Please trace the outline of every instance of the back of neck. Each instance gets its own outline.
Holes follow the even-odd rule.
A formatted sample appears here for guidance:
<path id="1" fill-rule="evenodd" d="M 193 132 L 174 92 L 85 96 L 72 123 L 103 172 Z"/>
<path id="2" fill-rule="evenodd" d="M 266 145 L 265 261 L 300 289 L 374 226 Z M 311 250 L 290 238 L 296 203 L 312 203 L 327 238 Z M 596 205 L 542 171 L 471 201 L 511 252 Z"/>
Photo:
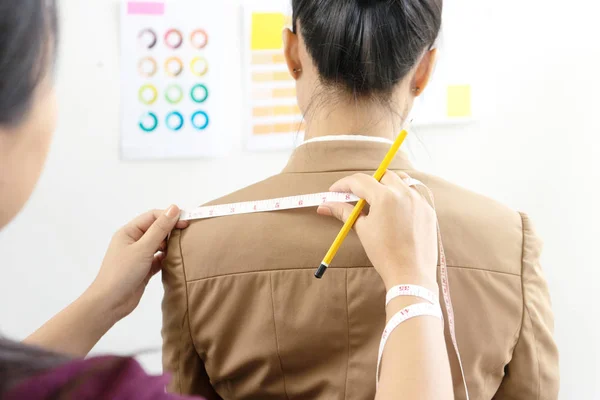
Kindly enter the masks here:
<path id="1" fill-rule="evenodd" d="M 339 135 L 359 135 L 377 137 L 392 140 L 399 132 L 402 126 L 402 118 L 399 114 L 395 114 L 393 110 L 380 106 L 371 105 L 365 106 L 352 102 L 352 104 L 332 104 L 332 107 L 326 107 L 309 109 L 306 118 L 306 129 L 305 140 L 326 136 Z"/>

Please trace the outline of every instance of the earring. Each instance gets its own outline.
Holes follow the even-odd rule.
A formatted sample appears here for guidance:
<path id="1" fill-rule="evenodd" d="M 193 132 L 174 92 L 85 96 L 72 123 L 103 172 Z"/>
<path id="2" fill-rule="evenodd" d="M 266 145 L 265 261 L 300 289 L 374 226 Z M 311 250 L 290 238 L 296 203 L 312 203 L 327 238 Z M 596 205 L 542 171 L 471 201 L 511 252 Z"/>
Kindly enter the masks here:
<path id="1" fill-rule="evenodd" d="M 421 89 L 418 87 L 416 87 L 412 89 L 413 94 L 417 94 L 419 93 Z"/>
<path id="2" fill-rule="evenodd" d="M 296 73 L 302 72 L 302 69 L 300 68 L 296 68 L 298 69 L 293 69 L 293 72 Z"/>

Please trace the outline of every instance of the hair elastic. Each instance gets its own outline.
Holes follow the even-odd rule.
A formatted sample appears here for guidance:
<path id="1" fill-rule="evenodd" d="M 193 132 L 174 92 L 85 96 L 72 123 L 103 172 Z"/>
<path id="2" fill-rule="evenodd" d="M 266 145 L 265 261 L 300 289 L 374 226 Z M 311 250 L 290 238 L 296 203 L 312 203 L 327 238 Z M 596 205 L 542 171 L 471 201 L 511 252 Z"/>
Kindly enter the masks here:
<path id="1" fill-rule="evenodd" d="M 181 32 L 177 29 L 171 29 L 166 32 L 164 37 L 165 45 L 170 48 L 173 49 L 177 49 L 182 46 L 183 42 L 183 36 Z M 177 42 L 173 44 L 170 40 L 170 39 L 175 36 L 177 37 Z"/>
<path id="2" fill-rule="evenodd" d="M 138 71 L 140 75 L 147 78 L 155 75 L 158 69 L 158 66 L 156 61 L 151 57 L 143 57 L 138 63 Z M 148 72 L 144 67 L 149 65 L 150 67 L 151 65 L 151 68 Z"/>
<path id="3" fill-rule="evenodd" d="M 208 35 L 205 30 L 201 29 L 197 29 L 191 33 L 191 37 L 190 37 L 192 45 L 198 49 L 203 49 L 207 46 L 208 42 Z"/>
<path id="4" fill-rule="evenodd" d="M 166 118 L 166 124 L 169 129 L 173 131 L 178 131 L 183 127 L 184 123 L 184 119 L 180 112 L 175 111 L 170 113 L 169 113 Z M 175 124 L 172 124 L 173 119 L 177 119 L 179 121 Z"/>
<path id="5" fill-rule="evenodd" d="M 192 87 L 190 94 L 192 99 L 195 103 L 200 103 L 198 104 L 205 102 L 209 96 L 209 93 L 207 87 L 203 84 L 198 84 Z M 203 91 L 201 96 L 197 96 L 197 91 L 201 91 L 199 90 Z"/>
<path id="6" fill-rule="evenodd" d="M 208 126 L 210 121 L 207 113 L 203 111 L 197 111 L 192 115 L 191 120 L 192 124 L 196 129 L 201 130 L 205 130 Z M 204 120 L 202 124 L 201 124 L 197 122 L 197 118 L 200 118 L 201 116 Z"/>
<path id="7" fill-rule="evenodd" d="M 141 86 L 138 92 L 138 97 L 140 102 L 146 105 L 151 105 L 156 102 L 156 101 L 158 97 L 158 91 L 155 86 L 148 84 Z M 151 97 L 147 99 L 144 95 L 144 94 L 149 92 L 151 93 Z"/>
<path id="8" fill-rule="evenodd" d="M 176 57 L 169 57 L 165 62 L 165 69 L 168 76 L 175 77 L 179 76 L 183 71 L 183 63 L 180 58 Z M 172 67 L 173 63 L 177 64 L 176 70 L 172 70 L 171 65 Z"/>
<path id="9" fill-rule="evenodd" d="M 169 104 L 178 104 L 183 99 L 184 95 L 181 86 L 174 84 L 167 86 L 167 88 L 165 94 L 165 98 Z M 173 92 L 177 92 L 174 95 Z"/>
<path id="10" fill-rule="evenodd" d="M 158 120 L 157 116 L 153 113 L 152 112 L 148 112 L 141 116 L 139 123 L 139 126 L 144 132 L 149 133 L 153 131 L 157 128 L 158 124 Z M 152 125 L 150 126 L 146 125 L 144 119 L 148 117 L 152 119 Z"/>
<path id="11" fill-rule="evenodd" d="M 141 31 L 138 35 L 138 40 L 142 40 L 147 34 L 151 35 L 152 38 L 149 44 L 143 43 L 143 44 L 147 49 L 151 49 L 155 47 L 157 43 L 157 36 L 155 32 L 151 29 L 150 28 L 146 28 Z"/>
<path id="12" fill-rule="evenodd" d="M 191 69 L 194 74 L 195 75 L 201 77 L 207 74 L 209 67 L 208 69 L 208 64 L 205 58 L 201 57 L 197 57 L 192 60 L 191 65 Z"/>

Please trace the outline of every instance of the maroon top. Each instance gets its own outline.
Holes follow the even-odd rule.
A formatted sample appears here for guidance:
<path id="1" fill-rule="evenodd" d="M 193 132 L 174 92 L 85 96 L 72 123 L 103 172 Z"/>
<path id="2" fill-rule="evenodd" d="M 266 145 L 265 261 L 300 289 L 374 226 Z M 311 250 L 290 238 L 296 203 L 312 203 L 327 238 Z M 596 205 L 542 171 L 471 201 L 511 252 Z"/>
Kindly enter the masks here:
<path id="1" fill-rule="evenodd" d="M 22 382 L 2 398 L 6 400 L 45 400 L 52 397 L 86 400 L 183 400 L 192 398 L 166 393 L 165 388 L 170 378 L 163 376 L 148 376 L 139 364 L 132 358 L 106 356 L 84 360 L 73 361 Z"/>

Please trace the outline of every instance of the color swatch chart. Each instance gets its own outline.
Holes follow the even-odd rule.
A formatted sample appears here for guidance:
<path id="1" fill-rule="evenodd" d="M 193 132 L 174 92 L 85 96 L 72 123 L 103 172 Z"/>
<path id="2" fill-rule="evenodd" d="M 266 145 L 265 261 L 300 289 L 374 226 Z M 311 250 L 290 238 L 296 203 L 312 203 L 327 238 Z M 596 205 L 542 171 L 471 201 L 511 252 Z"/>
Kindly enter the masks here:
<path id="1" fill-rule="evenodd" d="M 215 156 L 225 153 L 230 142 L 225 136 L 222 120 L 223 111 L 226 107 L 226 95 L 219 87 L 219 66 L 224 62 L 221 49 L 226 45 L 226 34 L 222 21 L 229 16 L 226 6 L 190 0 L 164 1 L 129 1 L 122 2 L 122 154 L 125 159 Z"/>
<path id="2" fill-rule="evenodd" d="M 290 25 L 291 19 L 285 9 L 278 2 L 266 7 L 263 2 L 258 5 L 244 4 L 244 43 L 246 63 L 247 67 L 245 73 L 248 120 L 247 132 L 247 147 L 254 150 L 275 149 L 284 149 L 293 147 L 294 143 L 302 140 L 304 130 L 303 117 L 297 105 L 295 83 L 289 72 L 284 58 L 282 33 L 283 28 Z"/>

